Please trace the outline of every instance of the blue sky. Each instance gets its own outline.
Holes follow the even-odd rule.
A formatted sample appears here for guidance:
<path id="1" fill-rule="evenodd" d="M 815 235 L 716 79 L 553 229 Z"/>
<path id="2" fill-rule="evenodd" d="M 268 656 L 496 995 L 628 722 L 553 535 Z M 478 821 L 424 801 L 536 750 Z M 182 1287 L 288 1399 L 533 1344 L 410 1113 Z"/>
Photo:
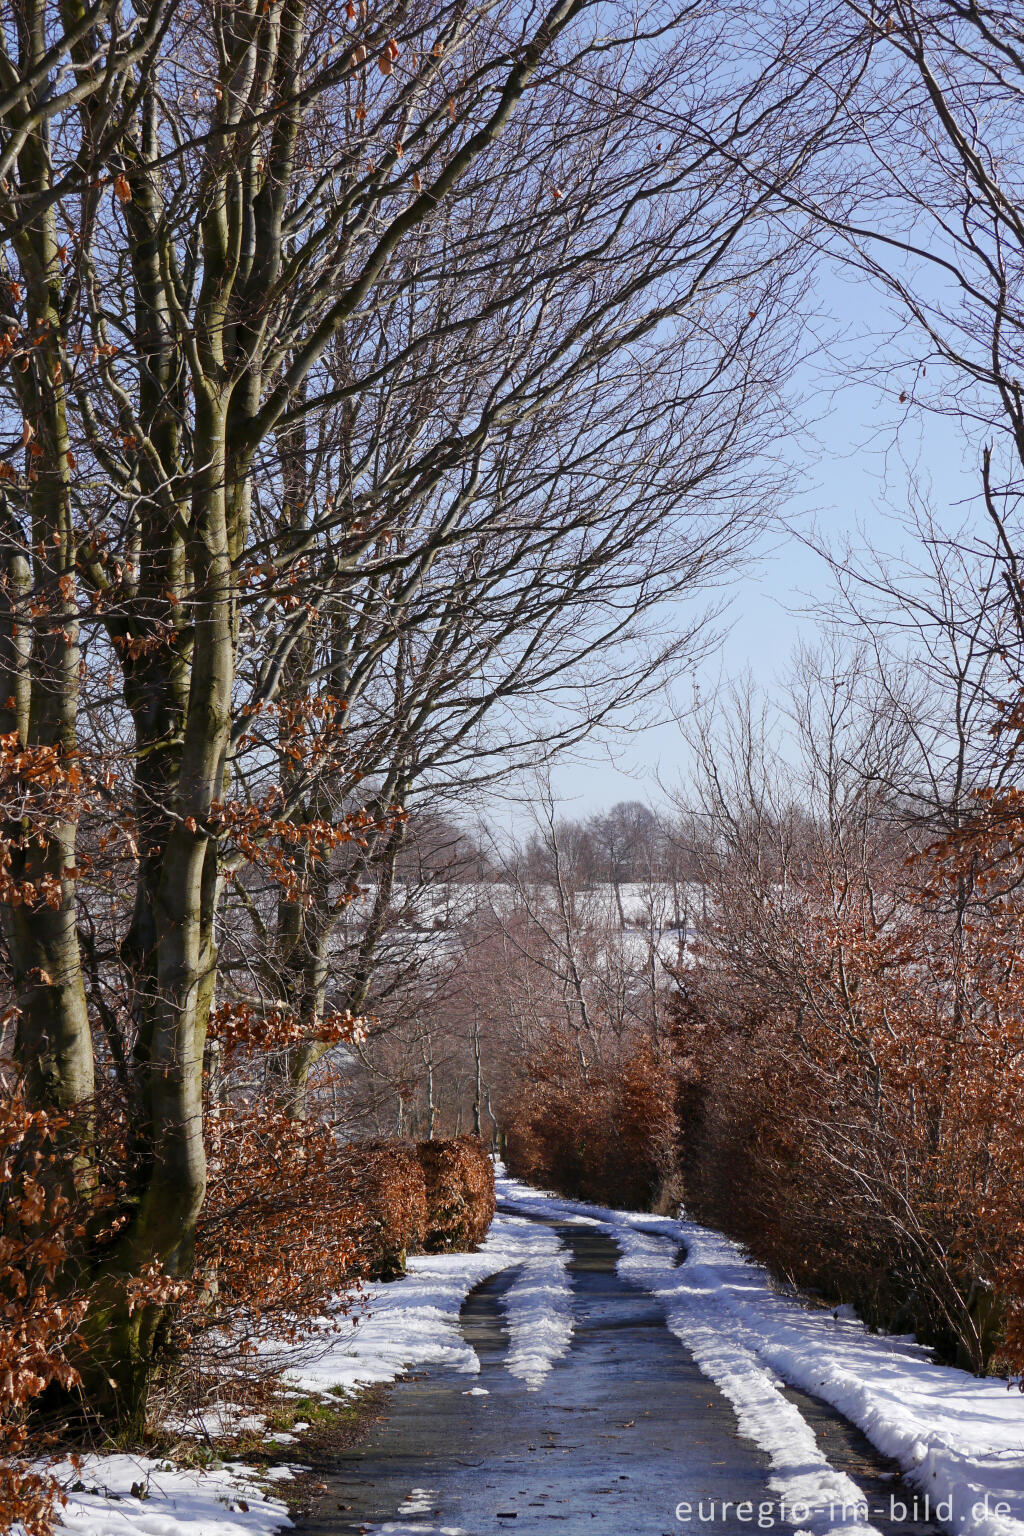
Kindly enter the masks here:
<path id="1" fill-rule="evenodd" d="M 875 383 L 847 382 L 844 360 L 870 360 L 885 322 L 877 295 L 866 285 L 841 281 L 825 275 L 819 287 L 823 328 L 839 339 L 803 367 L 797 385 L 813 425 L 801 440 L 779 445 L 780 454 L 798 471 L 802 486 L 786 507 L 786 517 L 798 531 L 816 527 L 830 539 L 897 552 L 907 548 L 906 536 L 895 520 L 915 481 L 942 520 L 958 527 L 969 514 L 978 479 L 976 453 L 950 422 L 916 413 L 907 418 L 893 391 L 885 394 Z M 798 642 L 813 642 L 817 621 L 806 610 L 810 600 L 827 598 L 832 583 L 827 566 L 801 539 L 780 529 L 727 590 L 729 632 L 717 654 L 696 671 L 696 682 L 703 697 L 748 673 L 768 693 L 777 687 Z M 666 700 L 662 721 L 628 734 L 601 735 L 590 743 L 587 757 L 556 765 L 552 785 L 566 815 L 587 815 L 624 799 L 661 800 L 659 782 L 675 784 L 686 778 L 686 751 Z M 680 703 L 693 697 L 693 677 L 679 677 L 675 687 Z"/>

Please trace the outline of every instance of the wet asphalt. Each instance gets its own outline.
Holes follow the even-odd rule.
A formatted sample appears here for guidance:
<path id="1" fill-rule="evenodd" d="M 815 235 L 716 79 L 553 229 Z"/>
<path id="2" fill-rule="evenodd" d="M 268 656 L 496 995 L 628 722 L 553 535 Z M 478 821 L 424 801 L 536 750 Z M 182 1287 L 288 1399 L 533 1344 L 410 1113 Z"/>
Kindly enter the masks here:
<path id="1" fill-rule="evenodd" d="M 415 1374 L 396 1386 L 384 1422 L 320 1473 L 323 1491 L 310 1513 L 297 1524 L 298 1536 L 346 1536 L 373 1531 L 393 1536 L 434 1533 L 490 1536 L 505 1530 L 520 1536 L 675 1536 L 686 1531 L 728 1536 L 759 1531 L 758 1523 L 718 1514 L 724 1501 L 765 1512 L 761 1529 L 791 1536 L 768 1484 L 768 1457 L 738 1433 L 733 1409 L 666 1327 L 658 1303 L 616 1273 L 617 1247 L 610 1237 L 591 1228 L 552 1223 L 573 1254 L 574 1330 L 571 1346 L 537 1391 L 529 1391 L 503 1367 L 507 1341 L 499 1297 L 518 1272 L 507 1271 L 472 1291 L 462 1310 L 461 1327 L 482 1362 L 478 1378 L 443 1370 Z M 846 1459 L 858 1482 L 869 1472 L 887 1492 L 898 1487 L 891 1468 L 835 1414 L 808 1398 L 819 1438 L 831 1433 L 838 1467 Z M 714 1523 L 676 1520 L 677 1504 L 715 1501 Z M 901 1536 L 932 1536 L 923 1525 Z"/>

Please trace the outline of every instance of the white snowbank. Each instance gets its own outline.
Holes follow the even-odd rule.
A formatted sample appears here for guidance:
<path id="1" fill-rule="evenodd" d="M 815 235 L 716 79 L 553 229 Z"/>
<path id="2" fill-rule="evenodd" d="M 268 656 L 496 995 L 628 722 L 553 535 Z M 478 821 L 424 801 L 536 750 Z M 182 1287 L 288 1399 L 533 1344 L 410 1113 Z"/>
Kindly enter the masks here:
<path id="1" fill-rule="evenodd" d="M 572 1289 L 566 1267 L 571 1255 L 553 1230 L 519 1217 L 517 1229 L 521 1270 L 501 1296 L 509 1335 L 509 1348 L 505 1363 L 509 1372 L 523 1381 L 528 1390 L 537 1390 L 557 1360 L 568 1350 L 573 1330 Z"/>
<path id="2" fill-rule="evenodd" d="M 284 1504 L 268 1495 L 255 1483 L 253 1469 L 234 1462 L 211 1470 L 180 1470 L 146 1457 L 124 1454 L 107 1456 L 89 1455 L 77 1471 L 68 1462 L 52 1469 L 66 1490 L 83 1483 L 85 1492 L 68 1492 L 68 1503 L 62 1515 L 60 1529 L 74 1532 L 76 1536 L 265 1536 L 290 1524 Z M 279 1468 L 278 1480 L 286 1474 Z"/>
<path id="3" fill-rule="evenodd" d="M 689 1255 L 683 1273 L 694 1292 L 724 1311 L 739 1336 L 754 1346 L 762 1359 L 787 1381 L 819 1396 L 859 1426 L 878 1449 L 898 1461 L 909 1481 L 932 1499 L 949 1503 L 948 1524 L 965 1536 L 1024 1536 L 1024 1398 L 1003 1379 L 980 1379 L 962 1371 L 933 1364 L 927 1351 L 912 1342 L 869 1334 L 857 1318 L 804 1308 L 771 1290 L 765 1271 L 745 1260 L 737 1245 L 692 1223 L 680 1224 Z"/>
<path id="4" fill-rule="evenodd" d="M 688 1348 L 702 1371 L 716 1383 L 735 1409 L 740 1431 L 768 1453 L 772 1470 L 769 1483 L 799 1529 L 815 1532 L 872 1532 L 864 1493 L 847 1475 L 832 1467 L 818 1446 L 814 1433 L 796 1406 L 784 1397 L 756 1353 L 740 1342 L 734 1329 L 707 1307 L 703 1296 L 693 1294 L 675 1263 L 679 1245 L 677 1237 L 647 1233 L 621 1224 L 614 1233 L 623 1251 L 618 1272 L 655 1296 L 664 1307 L 667 1325 Z"/>
<path id="5" fill-rule="evenodd" d="M 938 1520 L 961 1536 L 1024 1536 L 1024 1397 L 1002 1379 L 979 1379 L 963 1371 L 934 1365 L 927 1351 L 911 1341 L 870 1334 L 846 1307 L 839 1313 L 812 1309 L 775 1292 L 765 1270 L 747 1259 L 737 1244 L 694 1223 L 619 1212 L 544 1195 L 504 1177 L 499 1184 L 501 1198 L 519 1211 L 597 1222 L 608 1229 L 622 1248 L 621 1272 L 659 1297 L 668 1323 L 737 1408 L 742 1428 L 770 1454 L 776 1486 L 820 1485 L 814 1501 L 819 1511 L 836 1474 L 821 1458 L 806 1422 L 776 1388 L 777 1378 L 820 1397 L 858 1426 L 880 1452 L 897 1460 L 908 1483 L 928 1495 Z M 687 1260 L 677 1268 L 673 1259 L 680 1244 L 685 1245 Z"/>

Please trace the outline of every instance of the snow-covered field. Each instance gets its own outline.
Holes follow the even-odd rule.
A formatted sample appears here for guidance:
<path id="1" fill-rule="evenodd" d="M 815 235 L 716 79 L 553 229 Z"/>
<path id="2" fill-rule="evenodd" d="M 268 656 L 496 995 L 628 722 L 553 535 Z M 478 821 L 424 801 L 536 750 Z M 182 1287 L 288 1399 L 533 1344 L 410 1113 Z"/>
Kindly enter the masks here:
<path id="1" fill-rule="evenodd" d="M 577 892 L 578 899 L 588 919 L 604 919 L 616 926 L 621 923 L 644 930 L 681 927 L 695 923 L 707 903 L 706 889 L 697 883 L 652 881 L 597 885 Z M 482 907 L 492 907 L 499 912 L 512 911 L 517 899 L 513 888 L 500 882 L 440 881 L 435 884 L 408 885 L 399 879 L 394 885 L 393 906 L 405 922 L 423 930 L 444 931 L 468 920 Z M 347 909 L 349 918 L 358 923 L 370 910 L 375 895 L 372 881 Z"/>
<path id="2" fill-rule="evenodd" d="M 707 891 L 695 883 L 627 882 L 619 885 L 603 884 L 577 892 L 573 898 L 578 919 L 585 926 L 604 933 L 606 941 L 632 963 L 643 964 L 653 945 L 666 963 L 680 963 L 680 946 L 694 941 L 707 905 Z M 498 882 L 442 882 L 409 888 L 399 881 L 395 885 L 389 942 L 397 953 L 420 953 L 422 965 L 448 965 L 461 954 L 465 928 L 482 910 L 510 916 L 517 908 L 517 896 L 511 887 Z M 376 892 L 369 884 L 346 910 L 335 938 L 340 949 L 351 942 L 367 919 Z M 536 909 L 542 911 L 552 899 L 549 887 L 534 893 Z"/>
<path id="3" fill-rule="evenodd" d="M 500 1271 L 516 1270 L 502 1297 L 510 1344 L 505 1366 L 529 1390 L 538 1388 L 572 1341 L 573 1310 L 565 1250 L 555 1232 L 532 1217 L 601 1226 L 621 1248 L 620 1274 L 657 1298 L 669 1326 L 733 1405 L 741 1430 L 768 1453 L 772 1484 L 802 1532 L 870 1536 L 872 1512 L 854 1481 L 828 1464 L 800 1410 L 778 1390 L 786 1382 L 822 1398 L 860 1427 L 879 1450 L 897 1460 L 908 1483 L 930 1497 L 932 1515 L 958 1536 L 1024 1536 L 1024 1397 L 1005 1382 L 936 1366 L 914 1341 L 870 1335 L 856 1318 L 804 1306 L 774 1290 L 767 1275 L 726 1238 L 691 1223 L 563 1201 L 501 1177 L 498 1192 L 505 1208 L 478 1254 L 416 1257 L 403 1281 L 368 1287 L 365 1316 L 346 1319 L 318 1359 L 288 1372 L 293 1388 L 309 1393 L 345 1392 L 394 1379 L 410 1368 L 435 1365 L 464 1373 L 471 1394 L 480 1362 L 459 1328 L 459 1310 L 473 1286 Z M 298 1466 L 277 1467 L 260 1485 L 252 1468 L 230 1463 L 207 1471 L 184 1471 L 141 1456 L 90 1457 L 80 1470 L 63 1472 L 69 1500 L 63 1526 L 79 1536 L 265 1536 L 289 1523 L 283 1506 L 266 1484 L 292 1477 Z"/>

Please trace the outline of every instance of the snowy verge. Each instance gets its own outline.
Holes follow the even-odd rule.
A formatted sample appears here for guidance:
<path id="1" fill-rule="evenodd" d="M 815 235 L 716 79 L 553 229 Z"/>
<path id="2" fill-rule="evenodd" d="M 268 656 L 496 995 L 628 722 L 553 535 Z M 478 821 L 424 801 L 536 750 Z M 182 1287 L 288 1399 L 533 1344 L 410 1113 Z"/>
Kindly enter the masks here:
<path id="1" fill-rule="evenodd" d="M 615 1234 L 622 1250 L 619 1273 L 652 1294 L 662 1304 L 670 1330 L 688 1347 L 702 1371 L 716 1383 L 736 1411 L 739 1430 L 767 1452 L 772 1468 L 768 1483 L 795 1525 L 809 1532 L 873 1532 L 867 1502 L 859 1485 L 831 1465 L 818 1446 L 814 1433 L 796 1406 L 785 1397 L 755 1350 L 738 1339 L 734 1330 L 688 1288 L 676 1263 L 678 1240 L 621 1226 Z"/>
<path id="2" fill-rule="evenodd" d="M 87 1455 L 78 1469 L 64 1462 L 51 1470 L 68 1493 L 59 1529 L 74 1532 L 76 1536 L 265 1536 L 290 1524 L 285 1504 L 260 1489 L 254 1469 L 234 1462 L 209 1470 L 176 1469 L 164 1462 L 139 1455 Z M 273 1468 L 274 1481 L 291 1475 L 291 1469 Z"/>
<path id="3" fill-rule="evenodd" d="M 801 1475 L 801 1445 L 818 1460 L 804 1460 L 803 1469 L 820 1484 L 812 1515 L 829 1491 L 829 1478 L 842 1479 L 822 1458 L 808 1424 L 776 1388 L 778 1379 L 816 1395 L 858 1426 L 879 1451 L 897 1461 L 908 1483 L 929 1496 L 933 1515 L 958 1536 L 1024 1536 L 1024 1397 L 999 1378 L 980 1379 L 960 1370 L 934 1365 L 927 1351 L 912 1341 L 870 1334 L 857 1318 L 805 1306 L 776 1292 L 765 1269 L 746 1258 L 737 1243 L 694 1223 L 621 1212 L 545 1195 L 505 1177 L 499 1179 L 499 1199 L 518 1212 L 597 1223 L 608 1229 L 622 1250 L 621 1273 L 659 1298 L 668 1323 L 736 1407 L 742 1429 L 770 1454 L 775 1479 L 796 1489 Z M 686 1248 L 685 1262 L 675 1265 L 679 1247 Z"/>
<path id="4" fill-rule="evenodd" d="M 341 1319 L 339 1331 L 327 1341 L 321 1355 L 284 1372 L 288 1384 L 310 1392 L 341 1392 L 392 1381 L 408 1369 L 428 1365 L 441 1366 L 471 1375 L 480 1373 L 480 1361 L 458 1326 L 461 1308 L 469 1292 L 480 1282 L 522 1261 L 526 1229 L 536 1230 L 516 1217 L 496 1216 L 486 1239 L 476 1253 L 419 1256 L 409 1259 L 407 1276 L 397 1281 L 366 1286 L 362 1312 Z"/>

